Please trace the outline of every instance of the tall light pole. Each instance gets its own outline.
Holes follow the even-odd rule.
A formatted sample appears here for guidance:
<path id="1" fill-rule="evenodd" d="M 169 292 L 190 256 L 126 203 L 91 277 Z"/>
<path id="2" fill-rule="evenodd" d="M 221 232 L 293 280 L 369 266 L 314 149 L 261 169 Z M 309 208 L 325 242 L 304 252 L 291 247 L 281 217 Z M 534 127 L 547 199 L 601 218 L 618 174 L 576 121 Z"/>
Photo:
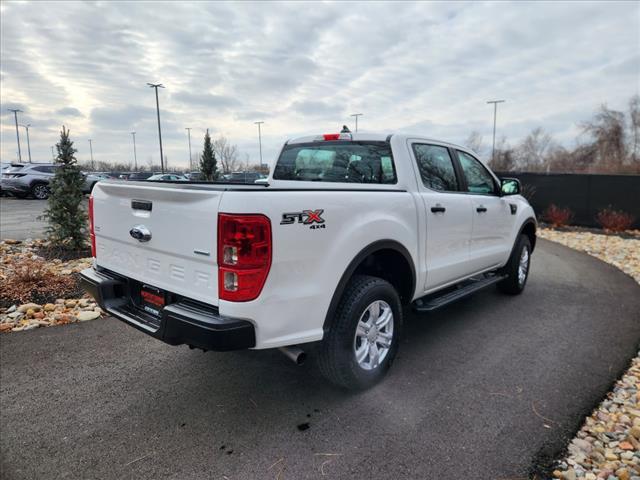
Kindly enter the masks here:
<path id="1" fill-rule="evenodd" d="M 21 162 L 21 155 L 20 140 L 19 136 L 18 123 L 17 114 L 18 112 L 22 112 L 22 110 L 16 109 L 8 109 L 8 110 L 13 112 L 14 114 L 16 133 L 18 149 L 19 162 Z"/>
<path id="2" fill-rule="evenodd" d="M 52 159 L 55 163 L 55 161 L 54 146 L 51 146 Z"/>
<path id="3" fill-rule="evenodd" d="M 364 115 L 361 113 L 355 113 L 357 114 L 352 114 L 349 116 L 355 117 L 355 132 L 358 132 L 358 117 Z"/>
<path id="4" fill-rule="evenodd" d="M 94 161 L 92 147 L 92 139 L 88 139 L 89 147 L 90 145 L 90 151 L 91 165 L 92 171 L 94 168 Z"/>
<path id="5" fill-rule="evenodd" d="M 25 124 L 27 125 L 22 124 L 20 125 L 26 129 L 27 140 L 28 146 L 28 151 L 29 163 L 32 163 L 31 155 L 30 150 L 29 128 L 32 125 L 30 124 Z"/>
<path id="6" fill-rule="evenodd" d="M 259 146 L 259 150 L 260 166 L 262 169 L 263 163 L 262 155 L 261 138 L 261 124 L 265 123 L 263 121 L 258 121 L 253 123 L 258 126 Z"/>
<path id="7" fill-rule="evenodd" d="M 138 171 L 137 170 L 137 161 L 136 144 L 135 137 L 136 133 L 137 132 L 133 131 L 131 133 L 133 140 L 133 144 L 134 162 L 134 170 Z"/>
<path id="8" fill-rule="evenodd" d="M 188 134 L 189 157 L 189 170 L 191 171 L 193 170 L 192 159 L 192 155 L 191 142 L 190 135 L 191 127 L 188 127 L 184 129 L 187 130 Z"/>
<path id="9" fill-rule="evenodd" d="M 165 88 L 163 84 L 158 83 L 158 84 L 147 83 L 148 86 L 155 89 L 157 112 L 158 129 L 159 137 L 160 154 L 161 170 L 163 174 L 165 173 L 163 151 L 162 146 L 161 127 L 160 120 L 159 105 L 158 92 L 158 88 Z"/>
<path id="10" fill-rule="evenodd" d="M 487 104 L 493 104 L 494 106 L 494 113 L 493 132 L 492 153 L 492 164 L 495 160 L 494 156 L 495 154 L 495 144 L 496 128 L 497 106 L 498 103 L 503 103 L 506 101 L 504 100 L 493 100 L 491 101 L 487 101 Z"/>

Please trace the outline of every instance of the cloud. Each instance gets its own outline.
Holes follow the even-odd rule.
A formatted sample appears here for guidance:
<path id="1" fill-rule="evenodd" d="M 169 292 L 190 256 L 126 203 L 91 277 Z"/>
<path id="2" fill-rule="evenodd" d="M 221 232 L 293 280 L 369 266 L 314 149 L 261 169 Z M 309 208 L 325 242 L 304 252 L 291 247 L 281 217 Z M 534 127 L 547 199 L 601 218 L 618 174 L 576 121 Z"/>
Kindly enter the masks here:
<path id="1" fill-rule="evenodd" d="M 10 110 L 20 110 L 19 114 L 22 115 L 22 113 L 27 112 L 27 108 L 24 104 L 11 102 L 1 102 L 1 115 L 6 116 L 4 115 L 13 117 L 15 113 Z"/>
<path id="2" fill-rule="evenodd" d="M 60 109 L 59 109 L 55 112 L 57 115 L 69 117 L 80 117 L 84 116 L 77 108 L 71 107 L 65 107 Z"/>
<path id="3" fill-rule="evenodd" d="M 291 108 L 296 112 L 303 115 L 324 118 L 342 115 L 345 108 L 332 102 L 310 100 L 306 100 L 304 101 L 297 101 L 292 103 Z"/>
<path id="4" fill-rule="evenodd" d="M 159 92 L 163 148 L 173 165 L 187 164 L 188 146 L 185 127 L 192 127 L 193 154 L 199 150 L 204 129 L 226 136 L 257 163 L 258 149 L 255 121 L 263 119 L 263 156 L 273 160 L 285 138 L 326 131 L 354 121 L 349 114 L 361 111 L 360 130 L 409 131 L 461 142 L 475 129 L 490 141 L 493 109 L 485 101 L 504 97 L 498 113 L 498 134 L 516 143 L 536 126 L 542 126 L 560 142 L 571 144 L 578 122 L 587 119 L 602 102 L 621 110 L 640 85 L 640 57 L 637 50 L 640 10 L 638 3 L 609 1 L 604 3 L 538 2 L 464 2 L 441 3 L 419 2 L 308 3 L 223 2 L 162 4 L 160 9 L 143 2 L 74 2 L 61 7 L 57 3 L 5 2 L 3 7 L 0 79 L 2 86 L 2 158 L 14 159 L 16 148 L 9 108 L 22 108 L 19 121 L 31 123 L 32 154 L 47 159 L 63 122 L 71 128 L 80 159 L 88 156 L 88 138 L 93 140 L 94 156 L 127 162 L 132 156 L 131 131 L 136 130 L 138 159 L 159 160 L 155 96 L 146 82 L 161 82 L 167 87 Z M 73 28 L 68 28 L 67 18 L 74 18 Z"/>
<path id="5" fill-rule="evenodd" d="M 183 91 L 172 95 L 172 101 L 179 102 L 191 106 L 195 106 L 210 109 L 225 110 L 231 107 L 237 106 L 241 103 L 235 98 L 228 96 L 204 93 L 194 93 Z"/>

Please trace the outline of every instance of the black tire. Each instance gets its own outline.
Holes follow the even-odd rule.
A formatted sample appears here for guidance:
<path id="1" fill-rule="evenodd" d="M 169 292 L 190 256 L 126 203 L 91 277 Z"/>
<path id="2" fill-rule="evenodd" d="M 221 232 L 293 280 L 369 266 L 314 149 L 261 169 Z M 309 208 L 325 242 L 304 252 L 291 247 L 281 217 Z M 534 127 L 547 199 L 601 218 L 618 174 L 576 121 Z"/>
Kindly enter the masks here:
<path id="1" fill-rule="evenodd" d="M 349 282 L 342 296 L 330 329 L 326 334 L 318 349 L 318 366 L 323 375 L 334 384 L 347 389 L 358 390 L 369 388 L 381 380 L 391 365 L 397 352 L 402 328 L 402 309 L 399 295 L 391 284 L 380 278 L 356 274 Z M 378 365 L 368 370 L 358 363 L 355 352 L 356 340 L 356 329 L 361 318 L 368 314 L 368 307 L 379 301 L 378 305 L 387 305 L 393 314 L 392 321 L 391 343 L 385 355 Z M 384 348 L 378 349 L 377 340 L 374 340 L 376 352 L 381 352 Z M 374 335 L 379 333 L 376 327 Z M 366 358 L 371 358 L 368 352 Z"/>
<path id="2" fill-rule="evenodd" d="M 526 235 L 520 235 L 515 247 L 507 264 L 501 271 L 508 276 L 504 280 L 500 281 L 497 285 L 500 291 L 512 295 L 519 295 L 524 289 L 529 276 L 531 259 L 531 243 L 529 239 Z M 519 275 L 520 264 L 525 248 L 527 253 L 526 271 L 524 273 L 524 279 Z"/>
<path id="3" fill-rule="evenodd" d="M 35 199 L 42 200 L 46 200 L 49 196 L 49 189 L 47 184 L 43 183 L 35 183 L 31 188 L 31 194 Z"/>

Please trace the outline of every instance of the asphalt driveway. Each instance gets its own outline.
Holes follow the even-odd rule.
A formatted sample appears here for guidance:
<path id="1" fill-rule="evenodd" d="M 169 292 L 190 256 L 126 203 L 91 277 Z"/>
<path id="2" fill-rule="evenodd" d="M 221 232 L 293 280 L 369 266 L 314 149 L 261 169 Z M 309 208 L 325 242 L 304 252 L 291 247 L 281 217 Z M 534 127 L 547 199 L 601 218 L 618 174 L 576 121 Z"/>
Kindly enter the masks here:
<path id="1" fill-rule="evenodd" d="M 20 199 L 12 197 L 0 197 L 0 240 L 8 239 L 23 240 L 27 238 L 44 238 L 44 232 L 46 225 L 44 221 L 37 219 L 42 214 L 47 205 L 47 200 L 37 200 L 28 198 L 24 199 Z"/>
<path id="2" fill-rule="evenodd" d="M 519 297 L 506 297 L 491 289 L 434 314 L 409 317 L 400 354 L 387 379 L 374 389 L 360 394 L 345 393 L 325 383 L 311 361 L 298 368 L 276 352 L 203 353 L 183 347 L 169 347 L 113 319 L 0 336 L 0 457 L 3 479 L 73 478 L 270 479 L 347 478 L 527 479 L 536 464 L 559 452 L 581 423 L 584 414 L 597 404 L 637 350 L 640 337 L 640 287 L 616 269 L 586 255 L 540 240 L 527 290 Z"/>
<path id="3" fill-rule="evenodd" d="M 47 206 L 47 200 L 38 200 L 30 198 L 21 199 L 13 197 L 0 197 L 0 240 L 8 239 L 23 240 L 30 238 L 45 238 L 45 234 L 46 222 L 38 218 L 43 214 Z M 88 204 L 87 196 L 83 201 L 86 208 Z"/>

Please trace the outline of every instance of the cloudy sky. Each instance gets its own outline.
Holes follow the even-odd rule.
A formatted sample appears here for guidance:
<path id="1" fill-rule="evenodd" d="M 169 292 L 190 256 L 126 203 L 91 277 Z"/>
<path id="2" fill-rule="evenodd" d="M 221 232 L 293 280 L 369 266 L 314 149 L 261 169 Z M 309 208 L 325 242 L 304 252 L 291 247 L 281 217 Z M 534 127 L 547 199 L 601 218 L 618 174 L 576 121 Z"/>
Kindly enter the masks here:
<path id="1" fill-rule="evenodd" d="M 132 162 L 131 130 L 137 131 L 138 162 L 159 161 L 154 93 L 145 83 L 162 82 L 166 87 L 160 94 L 163 145 L 170 165 L 186 165 L 189 156 L 185 127 L 192 127 L 193 153 L 200 149 L 205 128 L 228 137 L 253 162 L 258 162 L 257 120 L 263 121 L 263 147 L 265 162 L 272 161 L 284 139 L 305 134 L 335 132 L 344 123 L 352 124 L 351 113 L 362 113 L 360 131 L 411 131 L 459 143 L 476 129 L 490 146 L 493 110 L 485 101 L 496 98 L 507 99 L 499 108 L 498 132 L 514 144 L 536 126 L 545 127 L 557 141 L 570 145 L 578 133 L 577 122 L 588 118 L 602 102 L 621 110 L 640 87 L 640 2 L 438 3 L 272 3 L 32 2 L 2 1 L 1 8 L 1 161 L 17 160 L 14 120 L 7 108 L 21 108 L 20 123 L 29 123 L 33 161 L 48 161 L 61 125 L 69 126 L 81 161 L 89 158 L 88 138 L 92 138 L 95 159 Z M 27 141 L 21 128 L 24 160 Z"/>

